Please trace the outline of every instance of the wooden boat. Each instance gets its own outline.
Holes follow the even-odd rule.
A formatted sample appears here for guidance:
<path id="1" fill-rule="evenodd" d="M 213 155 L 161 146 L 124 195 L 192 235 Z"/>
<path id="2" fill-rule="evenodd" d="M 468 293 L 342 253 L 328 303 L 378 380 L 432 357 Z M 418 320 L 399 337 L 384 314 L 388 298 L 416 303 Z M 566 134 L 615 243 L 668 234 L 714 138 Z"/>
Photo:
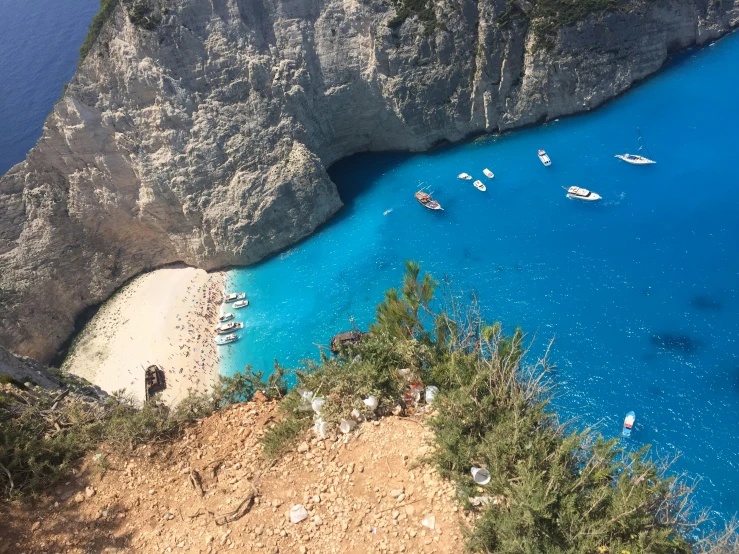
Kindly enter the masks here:
<path id="1" fill-rule="evenodd" d="M 235 308 L 241 308 L 249 306 L 249 301 L 244 299 L 241 299 L 236 302 L 232 305 L 234 309 Z"/>
<path id="2" fill-rule="evenodd" d="M 232 343 L 238 340 L 238 336 L 234 334 L 231 334 L 224 337 L 216 337 L 213 342 L 217 345 L 219 346 L 224 345 L 231 343 Z"/>
<path id="3" fill-rule="evenodd" d="M 419 203 L 428 209 L 433 210 L 443 210 L 439 203 L 432 198 L 430 194 L 420 191 L 419 191 L 414 194 L 414 196 Z"/>
<path id="4" fill-rule="evenodd" d="M 627 438 L 630 437 L 635 421 L 635 412 L 631 411 L 627 413 L 623 425 L 622 436 Z"/>
<path id="5" fill-rule="evenodd" d="M 490 170 L 487 168 L 483 169 L 483 171 L 485 176 L 491 179 L 494 178 L 494 173 Z"/>
<path id="6" fill-rule="evenodd" d="M 486 191 L 486 186 L 479 180 L 475 180 L 473 184 L 475 188 L 476 188 L 481 191 Z"/>
<path id="7" fill-rule="evenodd" d="M 655 164 L 655 161 L 641 155 L 635 155 L 626 153 L 622 155 L 615 155 L 615 157 L 633 165 L 648 165 Z M 639 146 L 638 151 L 642 151 L 644 149 L 648 150 L 641 134 L 640 128 L 636 130 L 638 130 L 638 142 Z"/>
<path id="8" fill-rule="evenodd" d="M 222 324 L 216 327 L 216 332 L 219 334 L 224 334 L 234 330 L 241 329 L 245 326 L 242 322 L 232 322 L 234 321 L 228 323 Z"/>
<path id="9" fill-rule="evenodd" d="M 471 180 L 472 178 L 469 174 L 462 172 L 464 173 L 459 174 L 458 177 L 459 179 L 466 180 Z"/>
<path id="10" fill-rule="evenodd" d="M 145 395 L 147 400 L 151 398 L 152 395 L 166 388 L 164 374 L 160 367 L 156 365 L 150 365 L 145 371 Z"/>
<path id="11" fill-rule="evenodd" d="M 596 201 L 601 199 L 601 196 L 596 193 L 580 187 L 573 186 L 567 189 L 567 197 L 573 199 L 588 201 Z"/>
<path id="12" fill-rule="evenodd" d="M 227 294 L 224 298 L 224 302 L 232 302 L 246 298 L 246 293 L 242 292 L 240 293 L 231 293 Z"/>
<path id="13" fill-rule="evenodd" d="M 546 150 L 540 149 L 542 150 L 538 150 L 538 156 L 541 162 L 546 166 L 550 166 L 551 164 L 551 160 L 545 151 Z"/>
<path id="14" fill-rule="evenodd" d="M 337 334 L 332 337 L 330 343 L 330 351 L 335 354 L 339 353 L 342 347 L 350 345 L 358 344 L 366 334 L 358 330 L 354 330 Z"/>
<path id="15" fill-rule="evenodd" d="M 232 313 L 228 312 L 223 314 L 218 318 L 219 322 L 225 322 L 230 320 L 234 318 L 236 316 Z"/>

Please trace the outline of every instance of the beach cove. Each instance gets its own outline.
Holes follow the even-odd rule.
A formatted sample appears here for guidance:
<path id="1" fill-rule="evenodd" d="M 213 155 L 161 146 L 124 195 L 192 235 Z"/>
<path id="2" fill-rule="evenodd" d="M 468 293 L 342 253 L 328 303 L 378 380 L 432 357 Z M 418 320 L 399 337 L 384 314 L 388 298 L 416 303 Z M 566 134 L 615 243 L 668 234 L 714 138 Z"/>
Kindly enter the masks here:
<path id="1" fill-rule="evenodd" d="M 133 279 L 100 308 L 74 342 L 62 367 L 66 371 L 84 378 L 110 393 L 123 390 L 140 403 L 145 400 L 144 371 L 151 365 L 158 365 L 164 373 L 166 388 L 157 394 L 157 399 L 171 406 L 177 405 L 189 393 L 209 393 L 219 376 L 217 347 L 212 341 L 218 320 L 224 278 L 221 273 L 208 273 L 202 270 L 188 267 L 169 267 L 156 270 Z"/>

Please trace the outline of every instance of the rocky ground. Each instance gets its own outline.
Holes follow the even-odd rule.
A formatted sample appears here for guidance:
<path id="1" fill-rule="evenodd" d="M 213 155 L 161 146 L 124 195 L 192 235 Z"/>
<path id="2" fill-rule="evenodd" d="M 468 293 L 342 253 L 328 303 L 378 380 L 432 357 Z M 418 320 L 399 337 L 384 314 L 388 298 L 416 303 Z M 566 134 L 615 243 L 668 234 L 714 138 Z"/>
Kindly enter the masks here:
<path id="1" fill-rule="evenodd" d="M 184 552 L 351 553 L 377 552 L 390 553 L 463 552 L 461 527 L 469 517 L 455 502 L 453 488 L 419 460 L 426 453 L 429 434 L 420 418 L 390 417 L 377 422 L 366 423 L 349 435 L 320 441 L 307 431 L 296 450 L 273 462 L 262 459 L 260 442 L 265 428 L 278 417 L 275 402 L 252 402 L 231 407 L 198 423 L 185 437 L 171 444 L 149 445 L 124 458 L 102 449 L 87 458 L 72 478 L 45 497 L 32 502 L 0 506 L 0 519 L 3 525 L 0 553 L 135 553 Z M 295 524 L 290 521 L 290 508 L 298 504 L 305 506 L 309 518 Z"/>

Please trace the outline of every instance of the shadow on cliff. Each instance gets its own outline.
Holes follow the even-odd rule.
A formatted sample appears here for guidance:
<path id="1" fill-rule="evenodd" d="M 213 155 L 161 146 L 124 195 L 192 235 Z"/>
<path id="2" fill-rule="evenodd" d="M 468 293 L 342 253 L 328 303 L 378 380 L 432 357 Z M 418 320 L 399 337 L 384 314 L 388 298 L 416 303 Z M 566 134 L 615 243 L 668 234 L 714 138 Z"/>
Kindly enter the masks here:
<path id="1" fill-rule="evenodd" d="M 413 156 L 412 153 L 395 152 L 383 153 L 366 152 L 353 155 L 342 159 L 332 165 L 328 170 L 329 176 L 336 185 L 340 197 L 345 207 L 333 218 L 326 223 L 322 228 L 327 228 L 338 223 L 351 216 L 358 207 L 363 196 L 367 193 L 380 177 Z"/>

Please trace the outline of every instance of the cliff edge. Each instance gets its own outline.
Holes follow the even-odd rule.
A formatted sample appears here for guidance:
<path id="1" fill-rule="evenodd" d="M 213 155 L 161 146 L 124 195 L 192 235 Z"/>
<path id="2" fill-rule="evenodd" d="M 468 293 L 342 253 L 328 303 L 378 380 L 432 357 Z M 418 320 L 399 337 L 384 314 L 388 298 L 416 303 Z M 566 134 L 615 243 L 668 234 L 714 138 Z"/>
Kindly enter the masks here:
<path id="1" fill-rule="evenodd" d="M 178 261 L 207 269 L 253 263 L 309 235 L 341 208 L 341 200 L 325 169 L 340 158 L 362 150 L 423 150 L 442 141 L 457 141 L 473 134 L 510 129 L 597 107 L 659 69 L 672 52 L 718 38 L 739 23 L 739 9 L 733 1 L 670 0 L 624 3 L 556 27 L 543 25 L 535 3 L 527 0 L 436 0 L 418 14 L 413 9 L 424 2 L 371 0 L 120 0 L 48 120 L 37 146 L 0 181 L 0 344 L 20 354 L 48 360 L 73 330 L 75 317 L 86 307 L 101 302 L 126 280 L 147 269 Z"/>

